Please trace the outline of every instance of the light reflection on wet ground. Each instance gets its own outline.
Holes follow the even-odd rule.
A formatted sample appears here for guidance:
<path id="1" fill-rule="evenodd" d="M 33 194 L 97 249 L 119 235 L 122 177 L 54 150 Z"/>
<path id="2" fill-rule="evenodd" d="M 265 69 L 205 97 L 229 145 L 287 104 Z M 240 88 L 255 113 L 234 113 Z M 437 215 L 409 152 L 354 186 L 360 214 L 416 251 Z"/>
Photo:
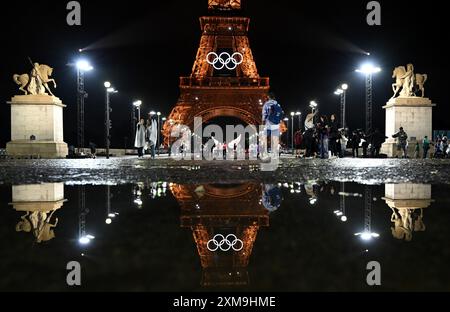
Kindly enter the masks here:
<path id="1" fill-rule="evenodd" d="M 107 160 L 103 159 L 73 160 L 0 160 L 0 184 L 55 182 L 64 182 L 68 184 L 120 184 L 133 183 L 137 181 L 171 181 L 179 183 L 214 183 L 218 181 L 225 183 L 231 183 L 244 182 L 250 180 L 267 183 L 277 183 L 281 181 L 298 181 L 304 183 L 310 180 L 321 180 L 347 182 L 355 182 L 363 184 L 403 183 L 450 184 L 450 160 L 430 159 L 425 160 L 381 159 L 354 159 L 350 158 L 331 160 L 324 160 L 316 159 L 312 160 L 282 159 L 278 170 L 265 172 L 261 171 L 261 163 L 245 161 L 214 161 L 210 162 L 202 161 L 179 161 L 167 159 L 162 159 L 155 161 L 149 159 L 139 160 L 135 158 L 128 157 Z"/>
<path id="2" fill-rule="evenodd" d="M 425 184 L 391 184 L 367 186 L 351 183 L 310 181 L 306 183 L 295 182 L 265 183 L 252 181 L 228 184 L 149 182 L 118 185 L 77 186 L 58 183 L 4 185 L 0 187 L 0 240 L 2 248 L 0 290 L 71 290 L 66 284 L 66 264 L 74 259 L 82 264 L 82 290 L 171 291 L 212 290 L 217 289 L 269 291 L 373 291 L 366 283 L 368 261 L 379 261 L 382 267 L 382 286 L 375 290 L 410 290 L 433 291 L 450 290 L 450 249 L 448 243 L 450 237 L 448 199 L 449 186 Z M 206 244 L 217 234 L 234 234 L 244 243 L 240 251 L 209 251 Z"/>

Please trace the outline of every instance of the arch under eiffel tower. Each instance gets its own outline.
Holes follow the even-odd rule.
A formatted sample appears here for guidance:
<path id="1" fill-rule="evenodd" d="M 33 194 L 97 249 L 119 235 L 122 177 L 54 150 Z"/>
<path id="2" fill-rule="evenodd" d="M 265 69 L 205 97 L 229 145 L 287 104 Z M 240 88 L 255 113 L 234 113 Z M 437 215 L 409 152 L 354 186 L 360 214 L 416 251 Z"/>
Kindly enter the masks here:
<path id="1" fill-rule="evenodd" d="M 262 104 L 265 100 L 270 88 L 268 77 L 260 77 L 254 60 L 248 37 L 250 18 L 235 16 L 240 9 L 240 1 L 227 1 L 209 0 L 209 9 L 212 15 L 200 17 L 200 22 L 202 34 L 196 58 L 190 77 L 180 77 L 180 98 L 168 118 L 162 129 L 165 140 L 165 145 L 170 145 L 170 134 L 173 127 L 179 125 L 189 126 L 193 131 L 194 117 L 201 117 L 204 123 L 218 117 L 234 117 L 250 125 L 260 125 L 261 119 Z M 206 60 L 210 52 L 220 53 L 225 52 L 232 54 L 238 52 L 242 54 L 244 61 L 233 70 L 223 69 L 218 71 Z"/>

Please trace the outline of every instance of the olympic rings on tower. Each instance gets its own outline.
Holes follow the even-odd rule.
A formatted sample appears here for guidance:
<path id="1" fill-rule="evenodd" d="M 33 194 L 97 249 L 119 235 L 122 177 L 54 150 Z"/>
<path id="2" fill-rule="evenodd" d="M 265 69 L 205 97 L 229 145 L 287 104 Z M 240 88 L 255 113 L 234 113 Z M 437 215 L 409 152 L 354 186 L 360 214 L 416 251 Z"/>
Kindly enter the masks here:
<path id="1" fill-rule="evenodd" d="M 236 69 L 238 65 L 242 64 L 244 58 L 242 54 L 238 52 L 236 52 L 231 55 L 229 53 L 225 52 L 220 53 L 220 55 L 214 52 L 209 52 L 206 58 L 206 59 L 208 63 L 209 64 L 213 66 L 216 70 L 221 70 L 225 68 L 229 69 L 227 70 L 232 70 Z"/>
<path id="2" fill-rule="evenodd" d="M 213 239 L 209 240 L 207 244 L 207 247 L 209 251 L 214 252 L 218 250 L 219 249 L 224 252 L 230 251 L 230 249 L 232 249 L 237 252 L 241 251 L 242 250 L 244 246 L 243 241 L 237 238 L 235 234 L 230 234 L 225 237 L 225 236 L 221 234 L 216 234 Z"/>

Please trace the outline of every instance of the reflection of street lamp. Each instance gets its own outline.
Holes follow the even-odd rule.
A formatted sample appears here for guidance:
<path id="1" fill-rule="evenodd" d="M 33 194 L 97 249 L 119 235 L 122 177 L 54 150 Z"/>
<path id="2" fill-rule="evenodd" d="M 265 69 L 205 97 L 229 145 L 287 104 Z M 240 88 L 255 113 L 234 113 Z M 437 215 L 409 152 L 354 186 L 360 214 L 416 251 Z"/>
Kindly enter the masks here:
<path id="1" fill-rule="evenodd" d="M 355 236 L 359 236 L 362 240 L 367 241 L 369 241 L 380 236 L 378 233 L 373 232 L 371 227 L 372 213 L 372 200 L 373 202 L 372 193 L 372 187 L 370 186 L 365 186 L 365 211 L 364 224 L 364 228 L 363 232 L 357 233 L 355 233 Z"/>
<path id="2" fill-rule="evenodd" d="M 105 126 L 106 132 L 105 130 L 106 152 L 106 158 L 109 159 L 110 139 L 110 129 L 112 128 L 111 124 L 110 115 L 111 111 L 110 104 L 110 94 L 114 94 L 119 92 L 110 85 L 112 84 L 108 81 L 104 83 L 106 98 L 105 103 Z"/>
<path id="3" fill-rule="evenodd" d="M 107 185 L 106 199 L 107 217 L 105 221 L 106 224 L 111 224 L 113 219 L 119 214 L 111 211 L 111 186 L 109 185 Z"/>
<path id="4" fill-rule="evenodd" d="M 90 243 L 95 237 L 93 236 L 88 234 L 88 235 L 81 236 L 79 239 L 79 243 L 83 245 L 86 245 Z"/>
<path id="5" fill-rule="evenodd" d="M 77 137 L 78 153 L 80 153 L 80 149 L 84 148 L 84 108 L 85 100 L 88 95 L 85 91 L 84 86 L 84 73 L 93 70 L 93 68 L 87 60 L 80 60 L 75 63 L 77 70 Z"/>
<path id="6" fill-rule="evenodd" d="M 372 126 L 372 115 L 373 93 L 373 74 L 379 73 L 381 70 L 381 68 L 369 63 L 368 62 L 355 71 L 365 75 L 366 81 L 366 134 L 371 130 Z"/>

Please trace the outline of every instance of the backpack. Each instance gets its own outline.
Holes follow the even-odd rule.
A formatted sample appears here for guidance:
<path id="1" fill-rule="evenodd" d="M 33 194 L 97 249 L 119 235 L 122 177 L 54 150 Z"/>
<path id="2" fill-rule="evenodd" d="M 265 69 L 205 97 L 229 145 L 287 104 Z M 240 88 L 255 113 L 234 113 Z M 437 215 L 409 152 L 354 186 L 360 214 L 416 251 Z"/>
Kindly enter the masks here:
<path id="1" fill-rule="evenodd" d="M 272 124 L 276 124 L 276 125 L 280 124 L 284 116 L 284 113 L 280 105 L 276 102 L 273 102 L 275 103 L 272 103 L 269 110 L 269 114 L 268 119 Z"/>

